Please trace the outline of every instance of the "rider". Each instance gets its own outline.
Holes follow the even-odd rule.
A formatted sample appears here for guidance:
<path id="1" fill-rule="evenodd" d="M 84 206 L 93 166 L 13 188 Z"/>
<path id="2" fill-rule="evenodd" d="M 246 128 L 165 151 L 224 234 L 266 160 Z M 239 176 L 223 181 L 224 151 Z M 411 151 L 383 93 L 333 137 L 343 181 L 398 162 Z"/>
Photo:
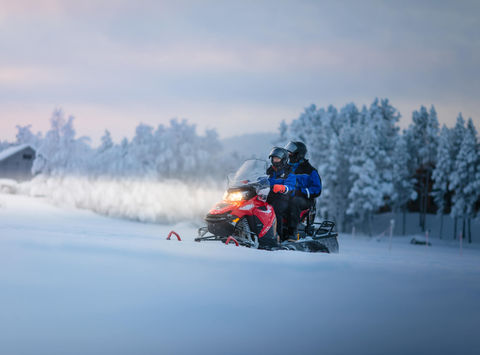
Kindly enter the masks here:
<path id="1" fill-rule="evenodd" d="M 295 190 L 296 181 L 295 176 L 291 171 L 291 167 L 287 164 L 288 156 L 288 152 L 284 148 L 274 147 L 271 151 L 269 157 L 271 161 L 271 165 L 267 170 L 271 189 L 266 201 L 273 206 L 276 215 L 277 223 L 277 232 L 282 240 L 284 236 L 282 232 L 283 225 L 282 220 L 287 216 L 289 204 L 289 200 L 292 194 Z"/>
<path id="2" fill-rule="evenodd" d="M 288 217 L 288 239 L 297 239 L 297 227 L 300 221 L 300 216 L 302 211 L 312 207 L 314 205 L 316 197 L 320 196 L 322 189 L 321 179 L 318 172 L 309 162 L 305 157 L 307 149 L 304 143 L 299 141 L 290 141 L 285 147 L 289 155 L 289 165 L 296 178 L 296 190 L 290 201 L 287 213 Z"/>

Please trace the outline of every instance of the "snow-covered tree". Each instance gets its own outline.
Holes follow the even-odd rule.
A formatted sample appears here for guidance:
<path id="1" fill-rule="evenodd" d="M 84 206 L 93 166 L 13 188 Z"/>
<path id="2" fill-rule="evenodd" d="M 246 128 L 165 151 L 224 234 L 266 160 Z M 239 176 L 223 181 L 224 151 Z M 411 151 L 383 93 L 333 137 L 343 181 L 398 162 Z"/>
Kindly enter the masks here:
<path id="1" fill-rule="evenodd" d="M 12 144 L 6 141 L 0 141 L 0 152 L 5 149 L 11 146 Z"/>
<path id="2" fill-rule="evenodd" d="M 130 160 L 129 149 L 130 144 L 127 138 L 123 138 L 119 146 L 115 148 L 115 159 L 112 160 L 113 164 L 112 170 L 115 176 L 128 176 L 135 175 L 135 173 L 132 169 L 133 164 Z"/>
<path id="3" fill-rule="evenodd" d="M 407 133 L 411 138 L 412 147 L 416 153 L 415 155 L 417 167 L 431 165 L 435 163 L 436 154 L 438 143 L 439 126 L 436 112 L 434 107 L 432 106 L 429 112 L 423 105 L 419 111 L 414 111 L 412 115 L 412 123 L 408 129 Z"/>
<path id="4" fill-rule="evenodd" d="M 382 192 L 381 203 L 372 203 L 377 209 L 390 201 L 393 193 L 393 156 L 399 129 L 396 125 L 400 117 L 398 111 L 391 105 L 387 99 L 375 99 L 369 109 L 364 106 L 360 112 L 353 102 L 348 104 L 339 111 L 331 105 L 326 109 L 318 108 L 314 105 L 307 107 L 303 113 L 286 128 L 282 127 L 282 136 L 292 140 L 301 140 L 307 145 L 310 162 L 317 167 L 323 181 L 323 188 L 322 197 L 319 201 L 318 209 L 323 214 L 333 215 L 340 229 L 346 229 L 346 224 L 353 215 L 349 207 L 352 202 L 350 195 L 351 190 L 354 186 L 355 179 L 360 175 L 361 164 L 366 164 L 366 168 L 370 167 L 367 162 L 362 162 L 365 157 L 367 147 L 375 146 L 375 155 L 370 157 L 375 168 L 375 172 L 378 176 L 378 181 L 382 186 Z M 364 139 L 365 134 L 373 139 L 374 143 L 367 145 Z M 350 164 L 354 160 L 358 167 L 350 170 Z"/>
<path id="5" fill-rule="evenodd" d="M 41 143 L 42 139 L 42 135 L 39 131 L 36 135 L 31 130 L 31 125 L 23 126 L 17 125 L 16 144 L 27 144 L 31 146 L 31 147 L 35 149 L 39 147 Z"/>
<path id="6" fill-rule="evenodd" d="M 393 156 L 393 184 L 394 190 L 391 198 L 393 207 L 395 211 L 402 211 L 403 217 L 402 230 L 402 234 L 405 234 L 406 218 L 407 205 L 408 201 L 417 199 L 417 194 L 415 190 L 415 180 L 413 177 L 413 173 L 409 167 L 409 163 L 412 158 L 409 153 L 405 136 L 403 135 L 398 137 Z"/>
<path id="7" fill-rule="evenodd" d="M 368 109 L 365 105 L 360 111 L 352 104 L 348 104 L 339 111 L 333 105 L 325 109 L 311 105 L 289 124 L 281 123 L 279 141 L 300 140 L 306 144 L 309 152 L 308 157 L 313 166 L 317 166 L 323 181 L 323 192 L 317 208 L 324 214 L 333 215 L 341 230 L 354 216 L 357 221 L 369 220 L 370 216 L 381 208 L 389 207 L 397 211 L 404 210 L 409 200 L 417 199 L 420 212 L 420 225 L 425 228 L 426 212 L 433 209 L 430 197 L 434 198 L 439 211 L 444 211 L 443 201 L 450 198 L 453 192 L 449 179 L 453 167 L 452 163 L 462 147 L 465 128 L 465 123 L 460 114 L 454 129 L 442 131 L 442 139 L 449 139 L 439 147 L 439 127 L 436 110 L 433 106 L 429 109 L 423 106 L 412 114 L 412 124 L 401 136 L 397 126 L 400 116 L 399 112 L 385 99 L 375 99 Z M 434 192 L 430 193 L 435 182 Z"/>
<path id="8" fill-rule="evenodd" d="M 146 176 L 150 175 L 155 176 L 155 164 L 156 158 L 155 149 L 156 143 L 154 137 L 154 127 L 144 124 L 139 124 L 136 128 L 134 137 L 129 147 L 129 151 L 128 151 L 130 163 L 134 165 L 130 169 L 140 176 Z"/>
<path id="9" fill-rule="evenodd" d="M 451 154 L 453 159 L 455 159 L 459 152 L 461 148 L 466 132 L 466 128 L 465 121 L 462 114 L 460 113 L 458 114 L 456 123 L 453 129 L 451 134 L 452 134 L 451 140 L 452 142 L 451 146 L 452 150 Z"/>
<path id="10" fill-rule="evenodd" d="M 453 171 L 451 175 L 451 188 L 455 191 L 452 200 L 452 215 L 463 218 L 463 234 L 465 237 L 465 224 L 470 225 L 469 219 L 476 216 L 475 206 L 480 196 L 479 165 L 480 165 L 479 150 L 476 130 L 471 119 L 469 119 L 467 125 L 460 149 L 456 157 Z M 469 242 L 471 242 L 471 234 L 469 230 Z"/>
<path id="11" fill-rule="evenodd" d="M 101 142 L 100 146 L 96 149 L 92 160 L 89 165 L 89 169 L 92 173 L 96 173 L 98 175 L 107 175 L 111 176 L 114 175 L 114 161 L 119 158 L 116 154 L 118 150 L 114 144 L 110 132 L 106 129 L 104 134 L 101 138 Z"/>
<path id="12" fill-rule="evenodd" d="M 68 173 L 76 174 L 85 172 L 85 167 L 90 158 L 91 150 L 88 144 L 88 139 L 84 137 L 75 139 L 75 130 L 73 126 L 74 117 L 70 116 L 66 121 L 62 110 L 58 109 L 54 111 L 51 120 L 51 128 L 47 133 L 37 150 L 36 158 L 32 169 L 33 173 L 44 173 L 49 174 L 64 175 Z"/>
<path id="13" fill-rule="evenodd" d="M 273 143 L 274 145 L 279 146 L 283 146 L 288 143 L 289 138 L 288 135 L 288 125 L 285 120 L 282 120 L 279 126 L 279 134 L 278 139 L 276 139 Z"/>
<path id="14" fill-rule="evenodd" d="M 371 236 L 372 233 L 372 218 L 374 213 L 385 203 L 384 197 L 392 194 L 392 186 L 391 181 L 383 181 L 378 169 L 376 162 L 379 156 L 384 155 L 379 145 L 378 131 L 375 128 L 375 124 L 374 120 L 370 120 L 362 133 L 361 147 L 358 147 L 350 159 L 350 176 L 352 183 L 352 187 L 348 195 L 350 203 L 346 213 L 351 215 L 358 221 L 364 221 L 368 222 L 368 231 Z"/>
<path id="15" fill-rule="evenodd" d="M 369 116 L 374 122 L 375 129 L 378 131 L 378 136 L 380 148 L 389 154 L 394 151 L 399 131 L 397 124 L 401 116 L 397 109 L 396 109 L 390 104 L 388 99 L 380 99 L 376 98 L 369 108 Z"/>
<path id="16" fill-rule="evenodd" d="M 348 104 L 340 110 L 340 114 L 336 116 L 338 127 L 338 136 L 335 132 L 335 128 L 331 130 L 330 141 L 323 149 L 329 153 L 325 159 L 318 165 L 323 179 L 324 192 L 320 204 L 323 214 L 333 215 L 340 230 L 346 230 L 347 216 L 346 212 L 350 201 L 348 196 L 353 183 L 350 177 L 350 158 L 353 154 L 354 150 L 359 146 L 361 137 L 358 133 L 359 112 L 357 108 L 354 104 Z"/>
<path id="17" fill-rule="evenodd" d="M 456 123 L 454 127 L 451 131 L 451 149 L 452 169 L 452 173 L 453 171 L 456 158 L 458 155 L 461 148 L 462 143 L 466 133 L 465 121 L 461 113 L 458 114 Z M 452 213 L 451 214 L 454 218 L 454 229 L 453 234 L 454 240 L 457 236 L 457 226 L 458 216 Z M 452 195 L 454 194 L 454 190 L 452 185 L 450 183 L 449 189 Z"/>
<path id="18" fill-rule="evenodd" d="M 334 134 L 332 124 L 332 122 L 336 120 L 338 112 L 335 107 L 329 106 L 327 110 L 321 109 L 317 109 L 316 105 L 311 105 L 295 120 L 290 124 L 287 136 L 288 140 L 301 141 L 306 144 L 309 152 L 308 156 L 313 166 L 317 167 L 325 161 L 326 161 L 329 155 L 329 144 L 331 135 Z M 322 175 L 322 170 L 318 172 Z"/>
<path id="19" fill-rule="evenodd" d="M 100 152 L 104 152 L 110 150 L 114 145 L 111 135 L 110 131 L 109 130 L 105 130 L 104 134 L 101 138 L 101 143 L 98 149 L 96 149 Z"/>
<path id="20" fill-rule="evenodd" d="M 438 209 L 437 212 L 441 216 L 440 237 L 441 239 L 443 232 L 443 216 L 447 211 L 447 200 L 450 194 L 449 189 L 450 176 L 452 175 L 454 161 L 452 145 L 452 132 L 444 125 L 441 130 L 439 138 L 439 142 L 437 151 L 436 166 L 432 173 L 432 178 L 434 181 L 432 195 L 436 204 Z"/>
<path id="21" fill-rule="evenodd" d="M 414 111 L 412 115 L 412 123 L 406 132 L 407 137 L 407 145 L 413 159 L 413 168 L 416 172 L 417 178 L 417 189 L 419 197 L 420 223 L 421 228 L 426 229 L 426 215 L 428 207 L 428 200 L 431 187 L 431 175 L 435 165 L 435 160 L 437 155 L 438 135 L 439 126 L 436 112 L 433 105 L 429 111 L 422 105 L 419 111 Z"/>
<path id="22" fill-rule="evenodd" d="M 216 130 L 207 130 L 204 136 L 201 136 L 196 133 L 196 126 L 190 124 L 185 120 L 179 121 L 174 119 L 170 121 L 170 125 L 165 127 L 161 124 L 153 134 L 153 148 L 149 150 L 155 167 L 155 172 L 159 178 L 174 178 L 193 179 L 197 178 L 218 176 L 222 168 L 221 153 L 221 146 Z"/>
<path id="23" fill-rule="evenodd" d="M 179 179 L 202 179 L 223 176 L 223 169 L 231 168 L 232 162 L 222 158 L 222 151 L 217 132 L 213 130 L 207 130 L 203 136 L 197 134 L 195 125 L 188 124 L 186 120 L 181 121 L 172 120 L 169 126 L 159 125 L 155 131 L 150 125 L 140 124 L 136 127 L 135 135 L 130 142 L 125 138 L 119 145 L 115 145 L 112 141 L 110 133 L 106 131 L 101 144 L 95 151 L 94 161 L 91 170 L 101 175 L 107 175 L 129 177 L 134 176 L 139 178 L 158 179 L 174 178 Z M 237 160 L 235 167 L 239 166 Z"/>
<path id="24" fill-rule="evenodd" d="M 394 192 L 393 188 L 394 176 L 393 178 L 394 166 L 394 156 L 398 138 L 399 129 L 397 126 L 400 116 L 399 112 L 390 104 L 388 99 L 384 99 L 380 100 L 376 98 L 369 109 L 368 119 L 372 121 L 371 124 L 367 123 L 366 127 L 372 127 L 376 131 L 376 135 L 378 150 L 375 161 L 376 167 L 384 188 L 384 195 L 385 203 L 391 207 L 393 203 L 392 196 Z"/>

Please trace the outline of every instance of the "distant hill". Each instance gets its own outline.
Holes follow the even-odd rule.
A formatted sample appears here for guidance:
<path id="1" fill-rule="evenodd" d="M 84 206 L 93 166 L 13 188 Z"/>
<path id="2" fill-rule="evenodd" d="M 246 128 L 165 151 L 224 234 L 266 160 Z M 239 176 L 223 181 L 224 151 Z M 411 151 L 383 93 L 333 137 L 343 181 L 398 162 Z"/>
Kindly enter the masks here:
<path id="1" fill-rule="evenodd" d="M 225 138 L 221 140 L 226 154 L 236 152 L 241 156 L 248 158 L 253 157 L 267 159 L 271 149 L 274 145 L 272 142 L 279 138 L 279 133 L 262 132 L 264 133 L 256 133 L 246 134 Z"/>

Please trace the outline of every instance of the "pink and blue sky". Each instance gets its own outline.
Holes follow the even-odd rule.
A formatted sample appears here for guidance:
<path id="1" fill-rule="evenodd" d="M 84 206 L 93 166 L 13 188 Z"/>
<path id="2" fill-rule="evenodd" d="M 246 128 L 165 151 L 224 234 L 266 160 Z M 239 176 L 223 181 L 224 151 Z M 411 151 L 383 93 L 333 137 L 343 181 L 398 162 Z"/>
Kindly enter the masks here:
<path id="1" fill-rule="evenodd" d="M 459 112 L 480 126 L 480 1 L 353 1 L 220 1 L 42 0 L 0 0 L 0 140 L 14 140 L 17 125 L 31 124 L 34 131 L 47 131 L 52 110 L 57 107 L 76 117 L 75 125 L 79 135 L 89 135 L 96 141 L 109 128 L 115 140 L 132 135 L 137 124 L 141 122 L 152 125 L 165 124 L 172 118 L 186 118 L 200 129 L 216 128 L 222 137 L 255 132 L 276 131 L 281 120 L 291 120 L 312 103 L 321 106 L 333 105 L 340 107 L 349 102 L 369 105 L 375 97 L 387 97 L 403 116 L 400 126 L 405 127 L 411 122 L 411 112 L 423 105 L 435 104 L 441 124 L 453 125 Z"/>

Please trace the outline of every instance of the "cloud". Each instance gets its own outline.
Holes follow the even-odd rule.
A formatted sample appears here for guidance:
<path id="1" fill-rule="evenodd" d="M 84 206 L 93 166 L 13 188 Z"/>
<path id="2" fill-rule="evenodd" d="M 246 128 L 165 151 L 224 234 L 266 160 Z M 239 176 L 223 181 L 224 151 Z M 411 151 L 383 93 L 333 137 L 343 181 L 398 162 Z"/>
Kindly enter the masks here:
<path id="1" fill-rule="evenodd" d="M 64 82 L 63 76 L 59 70 L 49 68 L 41 67 L 10 66 L 0 66 L 0 87 L 9 87 L 7 88 L 19 87 L 23 88 L 28 87 L 35 87 L 39 85 L 45 85 L 58 84 Z"/>
<path id="2" fill-rule="evenodd" d="M 444 1 L 407 2 L 401 4 L 373 1 L 358 2 L 310 1 L 258 1 L 254 2 L 190 1 L 31 1 L 21 0 L 14 2 L 0 0 L 0 48 L 0 102 L 3 107 L 48 107 L 46 117 L 57 104 L 80 117 L 92 117 L 88 124 L 98 123 L 99 132 L 117 122 L 127 131 L 142 118 L 155 122 L 154 116 L 166 120 L 176 116 L 189 118 L 219 128 L 222 133 L 237 129 L 236 122 L 272 127 L 282 118 L 291 118 L 312 102 L 324 107 L 330 103 L 340 106 L 350 101 L 368 105 L 375 96 L 388 97 L 394 102 L 404 102 L 402 113 L 409 118 L 411 110 L 433 103 L 440 109 L 442 105 L 476 114 L 480 111 L 477 95 L 480 89 L 479 3 L 464 1 L 455 5 Z"/>

